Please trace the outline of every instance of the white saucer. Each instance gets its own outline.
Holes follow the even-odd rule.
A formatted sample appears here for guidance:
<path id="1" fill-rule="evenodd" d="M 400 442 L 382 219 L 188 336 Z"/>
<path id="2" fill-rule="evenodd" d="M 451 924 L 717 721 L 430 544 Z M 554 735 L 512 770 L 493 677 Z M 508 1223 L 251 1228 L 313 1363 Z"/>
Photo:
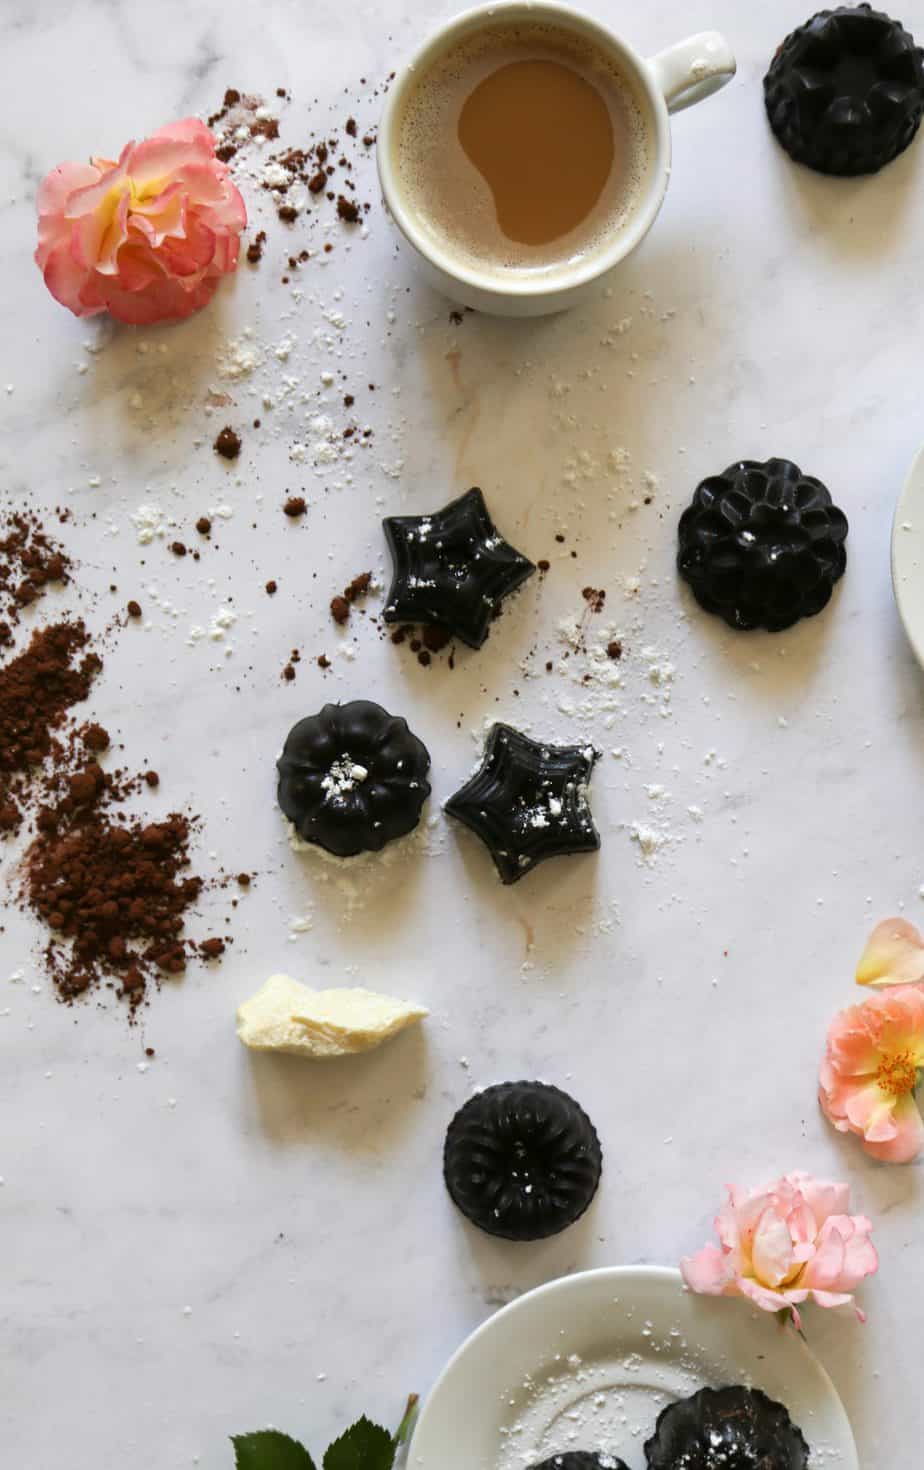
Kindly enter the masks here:
<path id="1" fill-rule="evenodd" d="M 423 1408 L 410 1448 L 409 1470 L 522 1470 L 566 1449 L 595 1450 L 622 1457 L 631 1470 L 644 1470 L 644 1441 L 652 1435 L 658 1413 L 669 1403 L 704 1386 L 741 1383 L 760 1388 L 785 1405 L 813 1449 L 812 1470 L 860 1470 L 856 1449 L 844 1408 L 826 1372 L 794 1332 L 743 1302 L 698 1297 L 685 1291 L 678 1271 L 651 1267 L 604 1268 L 560 1279 L 522 1296 L 491 1318 L 467 1340 L 447 1365 Z"/>
<path id="2" fill-rule="evenodd" d="M 894 593 L 903 624 L 918 661 L 924 667 L 924 448 L 913 461 L 897 506 L 892 531 L 892 573 Z"/>

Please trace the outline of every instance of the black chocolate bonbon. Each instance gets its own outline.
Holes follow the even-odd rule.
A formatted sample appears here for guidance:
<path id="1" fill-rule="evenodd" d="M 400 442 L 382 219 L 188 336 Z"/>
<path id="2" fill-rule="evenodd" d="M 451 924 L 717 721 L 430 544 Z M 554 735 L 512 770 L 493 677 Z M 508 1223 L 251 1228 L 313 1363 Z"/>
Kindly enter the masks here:
<path id="1" fill-rule="evenodd" d="M 594 851 L 601 845 L 587 799 L 587 787 L 599 752 L 589 745 L 560 747 L 535 741 L 508 725 L 497 722 L 488 734 L 482 764 L 470 780 L 445 803 L 445 810 L 476 833 L 487 846 L 503 882 L 511 885 L 542 861 L 555 856 Z"/>
<path id="2" fill-rule="evenodd" d="M 424 745 L 409 729 L 405 720 L 369 701 L 357 700 L 346 704 L 326 704 L 318 714 L 300 720 L 290 731 L 278 763 L 278 803 L 302 839 L 338 856 L 347 857 L 366 851 L 378 851 L 388 842 L 409 833 L 417 826 L 424 801 L 431 791 L 426 776 L 431 761 Z"/>
<path id="3" fill-rule="evenodd" d="M 385 622 L 440 625 L 474 649 L 483 645 L 498 604 L 536 570 L 533 564 L 500 536 L 489 515 L 481 490 L 475 487 L 437 512 L 422 516 L 394 516 L 382 522 L 394 562 L 394 574 L 384 610 Z"/>
<path id="4" fill-rule="evenodd" d="M 900 23 L 865 4 L 821 11 L 787 37 L 777 51 L 764 80 L 765 102 L 772 131 L 793 159 L 823 173 L 850 176 L 876 172 L 907 148 L 918 130 L 924 108 L 924 54 Z"/>
<path id="5" fill-rule="evenodd" d="M 833 587 L 845 570 L 848 523 L 821 482 L 803 474 L 796 464 L 779 458 L 764 462 L 742 461 L 700 483 L 679 524 L 678 568 L 703 608 L 718 615 L 736 629 L 785 630 L 801 618 L 817 614 L 829 601 Z"/>
<path id="6" fill-rule="evenodd" d="M 800 1430 L 793 1423 L 786 1408 L 759 1390 L 738 1386 L 728 1386 L 717 1389 L 705 1388 L 690 1397 L 669 1405 L 659 1416 L 653 1437 L 644 1445 L 649 1470 L 756 1470 L 805 1470 L 809 1460 L 809 1448 Z"/>
<path id="7" fill-rule="evenodd" d="M 556 1087 L 539 1081 L 496 1084 L 473 1096 L 454 1117 L 447 1132 L 444 1155 L 444 1179 L 453 1201 L 471 1222 L 492 1235 L 519 1241 L 537 1240 L 559 1233 L 586 1212 L 598 1186 L 603 1161 L 599 1141 L 591 1120 L 575 1100 Z"/>

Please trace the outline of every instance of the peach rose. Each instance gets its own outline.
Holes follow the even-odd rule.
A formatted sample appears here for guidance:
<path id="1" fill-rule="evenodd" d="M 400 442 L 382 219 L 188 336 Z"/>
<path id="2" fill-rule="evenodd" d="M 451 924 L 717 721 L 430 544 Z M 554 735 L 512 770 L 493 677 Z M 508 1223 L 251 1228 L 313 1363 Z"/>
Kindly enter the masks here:
<path id="1" fill-rule="evenodd" d="M 871 1222 L 865 1217 L 848 1215 L 849 1185 L 819 1182 L 806 1173 L 791 1173 L 763 1190 L 747 1194 L 731 1187 L 728 1201 L 714 1221 L 720 1245 L 707 1244 L 699 1253 L 680 1262 L 684 1281 L 692 1291 L 710 1295 L 744 1297 L 765 1311 L 790 1311 L 796 1328 L 802 1328 L 798 1306 L 810 1297 L 823 1308 L 851 1304 L 856 1284 L 878 1269 L 878 1256 L 870 1238 Z M 855 1307 L 861 1322 L 864 1315 Z"/>
<path id="2" fill-rule="evenodd" d="M 914 1095 L 924 1060 L 924 986 L 904 985 L 872 996 L 864 1003 L 840 1012 L 831 1023 L 820 1071 L 819 1102 L 824 1113 L 838 1130 L 862 1136 L 865 1150 L 880 1161 L 903 1164 L 916 1158 L 924 1146 L 924 1125 Z"/>
<path id="3" fill-rule="evenodd" d="M 215 138 L 199 119 L 188 118 L 166 126 L 141 143 L 128 142 L 117 162 L 95 157 L 90 163 L 64 162 L 47 174 L 38 191 L 39 241 L 35 256 L 51 294 L 79 317 L 107 311 L 120 321 L 141 324 L 187 317 L 209 303 L 221 276 L 236 269 L 240 234 L 246 223 L 246 207 L 224 164 L 215 157 Z"/>

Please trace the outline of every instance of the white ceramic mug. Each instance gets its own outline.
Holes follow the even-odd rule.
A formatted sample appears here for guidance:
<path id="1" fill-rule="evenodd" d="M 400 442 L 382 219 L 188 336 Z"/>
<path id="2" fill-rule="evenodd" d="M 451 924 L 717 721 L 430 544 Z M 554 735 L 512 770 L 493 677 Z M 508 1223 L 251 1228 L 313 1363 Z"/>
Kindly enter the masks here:
<path id="1" fill-rule="evenodd" d="M 379 175 L 384 200 L 399 230 L 416 253 L 429 282 L 457 302 L 494 315 L 533 316 L 559 311 L 588 296 L 598 281 L 634 249 L 650 229 L 663 202 L 671 172 L 670 114 L 717 91 L 735 75 L 736 63 L 727 41 L 715 31 L 694 35 L 646 60 L 599 22 L 555 0 L 496 0 L 453 18 L 427 41 L 398 75 L 388 95 L 379 126 L 377 152 Z M 548 22 L 586 38 L 619 69 L 633 87 L 646 124 L 650 162 L 647 177 L 631 213 L 607 241 L 572 265 L 562 265 L 551 280 L 512 268 L 479 271 L 440 244 L 421 223 L 405 194 L 395 160 L 398 129 L 405 99 L 426 66 L 459 41 L 487 27 L 519 22 Z"/>

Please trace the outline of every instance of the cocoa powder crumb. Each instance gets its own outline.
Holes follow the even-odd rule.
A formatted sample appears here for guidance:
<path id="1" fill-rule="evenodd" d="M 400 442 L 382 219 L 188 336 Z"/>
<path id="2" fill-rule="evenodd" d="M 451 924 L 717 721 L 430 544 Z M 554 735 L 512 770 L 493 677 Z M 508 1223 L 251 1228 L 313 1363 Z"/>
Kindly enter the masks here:
<path id="1" fill-rule="evenodd" d="M 353 603 L 368 592 L 372 579 L 372 573 L 369 571 L 356 575 L 344 590 L 343 595 L 349 603 Z"/>
<path id="2" fill-rule="evenodd" d="M 290 224 L 296 220 L 298 215 L 297 209 L 292 204 L 281 204 L 277 210 L 278 217 L 282 222 Z"/>
<path id="3" fill-rule="evenodd" d="M 356 202 L 348 199 L 341 193 L 337 198 L 337 213 L 339 218 L 349 223 L 353 223 L 357 222 L 360 216 L 360 209 Z"/>
<path id="4" fill-rule="evenodd" d="M 305 498 L 300 496 L 290 496 L 285 502 L 283 506 L 284 514 L 291 518 L 296 518 L 301 516 L 307 511 L 307 504 Z"/>
<path id="5" fill-rule="evenodd" d="M 540 559 L 537 563 L 537 568 L 541 574 L 547 573 L 550 569 L 550 562 L 546 559 Z"/>
<path id="6" fill-rule="evenodd" d="M 242 442 L 240 437 L 231 426 L 226 426 L 221 429 L 214 442 L 214 449 L 221 456 L 229 460 L 235 460 L 240 453 Z"/>
<path id="7" fill-rule="evenodd" d="M 343 626 L 348 620 L 350 615 L 350 604 L 344 596 L 336 596 L 331 600 L 330 607 L 331 615 L 336 624 Z"/>
<path id="8" fill-rule="evenodd" d="M 140 604 L 134 600 L 130 600 L 127 604 L 126 610 L 130 618 L 139 619 L 142 615 L 142 610 Z"/>
<path id="9" fill-rule="evenodd" d="M 170 548 L 173 554 L 179 557 L 185 557 L 187 554 L 187 548 L 184 543 L 178 541 L 174 541 Z"/>
<path id="10" fill-rule="evenodd" d="M 212 528 L 212 521 L 206 516 L 200 516 L 196 522 L 196 529 L 202 536 L 208 536 Z"/>
<path id="11" fill-rule="evenodd" d="M 614 661 L 618 660 L 622 657 L 623 647 L 621 640 L 615 639 L 608 643 L 606 651 L 609 658 Z"/>
<path id="12" fill-rule="evenodd" d="M 448 645 L 452 637 L 451 632 L 441 624 L 427 625 L 423 630 L 422 635 L 424 647 L 431 652 L 440 652 Z"/>
<path id="13" fill-rule="evenodd" d="M 269 580 L 265 585 L 265 590 L 267 594 L 271 596 L 275 594 L 277 590 L 277 582 L 274 580 Z"/>
<path id="14" fill-rule="evenodd" d="M 262 259 L 264 246 L 266 241 L 266 232 L 262 229 L 249 244 L 246 253 L 246 257 L 249 263 L 256 264 Z"/>
<path id="15" fill-rule="evenodd" d="M 331 662 L 327 655 L 322 653 L 317 658 L 317 665 L 323 670 L 328 670 L 331 666 Z"/>
<path id="16" fill-rule="evenodd" d="M 102 752 L 110 746 L 110 737 L 107 731 L 100 725 L 94 722 L 83 726 L 80 733 L 86 747 L 95 752 Z"/>
<path id="17" fill-rule="evenodd" d="M 158 773 L 153 770 L 147 770 L 144 774 L 144 779 L 147 785 L 151 788 L 155 788 L 159 786 L 160 779 Z"/>

